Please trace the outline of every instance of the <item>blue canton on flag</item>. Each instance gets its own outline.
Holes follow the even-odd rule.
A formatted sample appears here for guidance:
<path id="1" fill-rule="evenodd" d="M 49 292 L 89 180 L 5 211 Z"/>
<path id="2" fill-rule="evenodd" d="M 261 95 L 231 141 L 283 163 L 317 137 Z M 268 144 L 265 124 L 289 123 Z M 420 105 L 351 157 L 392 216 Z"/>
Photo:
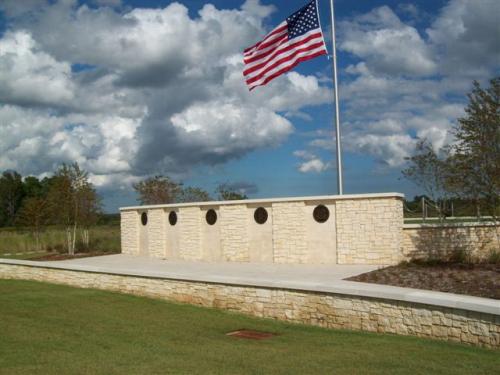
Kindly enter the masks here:
<path id="1" fill-rule="evenodd" d="M 314 29 L 318 29 L 320 27 L 317 8 L 316 1 L 312 1 L 312 2 L 301 9 L 286 19 L 288 25 L 289 39 L 293 38 L 298 37 Z"/>

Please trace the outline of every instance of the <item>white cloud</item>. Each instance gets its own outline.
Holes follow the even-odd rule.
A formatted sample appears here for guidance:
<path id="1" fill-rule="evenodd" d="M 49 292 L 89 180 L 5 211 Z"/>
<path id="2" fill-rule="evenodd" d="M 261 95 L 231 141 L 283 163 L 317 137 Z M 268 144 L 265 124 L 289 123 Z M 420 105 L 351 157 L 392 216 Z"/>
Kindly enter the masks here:
<path id="1" fill-rule="evenodd" d="M 343 142 L 344 150 L 349 152 L 370 155 L 383 167 L 400 168 L 405 158 L 413 152 L 416 138 L 427 138 L 436 149 L 452 141 L 449 132 L 459 117 L 463 116 L 467 93 L 472 89 L 472 80 L 476 79 L 486 84 L 488 79 L 494 76 L 500 66 L 498 7 L 495 1 L 450 0 L 434 19 L 426 30 L 420 31 L 404 22 L 388 7 L 377 8 L 366 14 L 354 17 L 341 23 L 340 48 L 353 54 L 357 61 L 346 69 L 347 79 L 341 81 L 340 94 L 344 110 L 342 114 Z M 328 135 L 321 135 L 310 142 L 311 147 L 334 149 L 334 143 Z M 408 15 L 419 10 L 407 8 Z"/>
<path id="2" fill-rule="evenodd" d="M 293 155 L 299 158 L 310 160 L 316 158 L 316 156 L 312 153 L 308 151 L 304 150 L 296 150 L 298 151 L 294 151 Z"/>
<path id="3" fill-rule="evenodd" d="M 331 102 L 330 80 L 322 76 L 307 76 L 293 72 L 277 79 L 264 89 L 249 93 L 242 79 L 242 50 L 258 40 L 266 31 L 264 24 L 274 8 L 254 0 L 247 0 L 240 9 L 218 9 L 208 3 L 193 17 L 184 5 L 174 2 L 162 9 L 118 9 L 118 0 L 95 0 L 105 7 L 91 8 L 72 0 L 53 2 L 30 0 L 25 2 L 3 0 L 0 7 L 8 19 L 8 30 L 0 39 L 0 99 L 5 105 L 0 108 L 0 169 L 13 168 L 25 173 L 43 174 L 62 161 L 79 161 L 99 185 L 112 185 L 152 173 L 183 174 L 197 164 L 212 165 L 225 162 L 261 148 L 274 146 L 285 140 L 293 130 L 291 117 L 310 119 L 302 109 Z M 411 19 L 402 21 L 390 7 L 382 7 L 340 22 L 339 47 L 356 61 L 346 69 L 347 77 L 341 81 L 343 141 L 345 151 L 372 155 L 384 166 L 399 167 L 412 150 L 416 137 L 428 137 L 436 148 L 450 141 L 448 131 L 463 111 L 465 95 L 470 89 L 472 79 L 488 79 L 499 67 L 498 25 L 495 1 L 450 0 L 423 31 Z M 316 156 L 315 147 L 334 149 L 328 132 L 312 139 L 307 151 L 294 153 L 300 160 L 299 171 L 320 173 L 331 166 Z M 419 9 L 399 8 L 411 17 Z"/>
<path id="4" fill-rule="evenodd" d="M 200 147 L 205 148 L 207 153 L 213 153 L 217 155 L 226 155 L 244 152 L 255 148 L 276 145 L 292 132 L 292 124 L 284 118 L 265 108 L 249 107 L 216 101 L 196 104 L 182 112 L 172 116 L 171 121 L 175 128 L 179 130 L 180 136 L 185 142 L 198 143 Z"/>
<path id="5" fill-rule="evenodd" d="M 241 9 L 246 13 L 254 16 L 260 19 L 264 19 L 273 13 L 277 8 L 273 5 L 262 5 L 259 0 L 248 0 L 242 5 Z"/>
<path id="6" fill-rule="evenodd" d="M 2 106 L 0 110 L 0 165 L 2 169 L 15 169 L 37 175 L 51 171 L 60 163 L 77 161 L 85 168 L 97 174 L 102 173 L 122 173 L 130 171 L 129 156 L 137 150 L 137 142 L 134 137 L 138 124 L 132 120 L 118 117 L 70 115 L 64 116 L 54 116 L 48 110 L 32 109 L 24 109 L 13 106 Z M 86 123 L 80 121 L 85 119 Z"/>
<path id="7" fill-rule="evenodd" d="M 320 173 L 325 171 L 331 167 L 331 163 L 326 163 L 324 162 L 312 152 L 305 150 L 298 150 L 293 153 L 296 157 L 305 160 L 298 164 L 297 169 L 302 173 Z"/>
<path id="8" fill-rule="evenodd" d="M 63 104 L 71 100 L 74 94 L 74 87 L 71 77 L 71 68 L 68 63 L 56 61 L 52 56 L 40 50 L 28 32 L 20 31 L 16 32 L 7 32 L 0 42 L 0 101 L 11 104 L 35 104 L 58 105 Z"/>
<path id="9" fill-rule="evenodd" d="M 324 163 L 321 159 L 317 158 L 316 159 L 312 159 L 304 162 L 299 165 L 299 171 L 303 173 L 320 173 L 328 169 L 328 165 Z"/>
<path id="10" fill-rule="evenodd" d="M 405 157 L 410 155 L 415 146 L 415 140 L 406 134 L 387 134 L 377 135 L 373 134 L 353 135 L 351 134 L 346 137 L 346 141 L 348 148 L 362 153 L 370 154 L 383 161 L 390 167 L 395 167 L 400 166 L 403 162 Z"/>
<path id="11" fill-rule="evenodd" d="M 341 24 L 342 36 L 340 48 L 365 60 L 372 70 L 377 73 L 394 74 L 427 75 L 434 73 L 436 69 L 436 65 L 427 45 L 418 32 L 414 27 L 402 23 L 395 13 L 387 5 L 376 9 L 352 21 L 345 21 Z"/>
<path id="12" fill-rule="evenodd" d="M 293 130 L 292 123 L 280 113 L 301 113 L 302 108 L 327 102 L 330 98 L 329 89 L 320 85 L 316 77 L 291 73 L 273 81 L 266 89 L 249 93 L 242 78 L 242 50 L 266 33 L 262 22 L 275 9 L 256 0 L 247 0 L 240 9 L 220 10 L 208 3 L 193 18 L 184 5 L 174 2 L 162 9 L 145 9 L 119 10 L 106 6 L 92 9 L 73 0 L 66 0 L 39 7 L 40 2 L 16 11 L 17 17 L 10 20 L 10 29 L 0 40 L 0 98 L 11 106 L 1 108 L 0 116 L 0 133 L 7 133 L 0 141 L 0 169 L 12 168 L 24 173 L 42 174 L 51 171 L 58 162 L 77 161 L 91 172 L 92 179 L 99 185 L 116 184 L 119 178 L 129 182 L 151 173 L 186 174 L 195 164 L 213 165 L 240 157 L 259 148 L 275 146 L 284 141 Z M 95 1 L 99 5 L 120 6 L 119 1 Z M 11 116 L 10 123 L 1 120 Z"/>
<path id="13" fill-rule="evenodd" d="M 435 46 L 436 50 L 442 61 L 441 71 L 444 75 L 448 72 L 475 77 L 488 75 L 491 70 L 499 67 L 500 61 L 500 24 L 499 20 L 500 8 L 498 0 L 451 0 L 442 10 L 427 32 L 431 43 Z"/>
<path id="14" fill-rule="evenodd" d="M 419 8 L 415 4 L 411 3 L 402 3 L 397 6 L 397 9 L 401 12 L 410 16 L 410 17 L 415 18 L 419 16 L 421 12 Z"/>

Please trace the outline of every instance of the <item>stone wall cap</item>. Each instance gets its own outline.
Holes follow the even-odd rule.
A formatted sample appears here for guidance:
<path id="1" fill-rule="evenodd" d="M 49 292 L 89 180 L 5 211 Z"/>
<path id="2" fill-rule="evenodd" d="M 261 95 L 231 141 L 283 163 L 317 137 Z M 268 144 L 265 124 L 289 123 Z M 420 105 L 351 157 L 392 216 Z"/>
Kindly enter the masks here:
<path id="1" fill-rule="evenodd" d="M 295 202 L 328 201 L 352 200 L 365 199 L 392 198 L 404 199 L 404 194 L 392 192 L 392 193 L 355 194 L 343 195 L 312 196 L 302 197 L 269 198 L 263 199 L 233 200 L 235 201 L 216 201 L 200 202 L 180 203 L 155 205 L 133 206 L 120 208 L 120 211 L 132 211 L 154 209 L 179 208 L 186 207 L 199 207 L 233 205 L 249 205 L 291 202 Z"/>
<path id="2" fill-rule="evenodd" d="M 52 262 L 43 262 L 20 260 L 0 259 L 0 264 L 70 271 L 95 273 L 134 277 L 138 277 L 200 283 L 218 284 L 236 286 L 264 288 L 346 295 L 362 298 L 371 298 L 391 300 L 432 306 L 443 307 L 496 315 L 500 315 L 500 301 L 492 299 L 463 295 L 433 291 L 374 284 L 340 280 L 334 282 L 318 278 L 314 279 L 302 280 L 280 277 L 274 274 L 261 275 L 257 273 L 243 275 L 239 272 L 233 272 L 229 274 L 219 274 L 213 270 L 204 274 L 192 271 L 193 263 L 191 263 L 191 272 L 184 272 L 176 267 L 176 271 L 140 270 L 123 267 L 117 267 L 62 263 L 56 264 Z"/>

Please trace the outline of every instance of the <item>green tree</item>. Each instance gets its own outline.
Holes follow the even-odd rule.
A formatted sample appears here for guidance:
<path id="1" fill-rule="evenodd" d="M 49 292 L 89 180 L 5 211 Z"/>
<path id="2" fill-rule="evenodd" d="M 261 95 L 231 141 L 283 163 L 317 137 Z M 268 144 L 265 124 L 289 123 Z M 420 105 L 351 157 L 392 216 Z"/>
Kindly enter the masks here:
<path id="1" fill-rule="evenodd" d="M 92 184 L 89 182 L 88 173 L 80 168 L 76 162 L 70 165 L 63 164 L 57 171 L 49 184 L 49 191 L 47 195 L 47 199 L 52 213 L 52 219 L 54 223 L 64 225 L 66 228 L 68 254 L 75 255 L 77 230 L 79 225 L 83 225 L 84 231 L 91 224 L 97 221 L 97 213 L 100 212 L 100 200 Z"/>
<path id="2" fill-rule="evenodd" d="M 40 236 L 43 228 L 48 222 L 50 218 L 50 214 L 49 205 L 47 199 L 43 197 L 32 196 L 24 199 L 20 210 L 16 219 L 17 224 L 30 228 L 35 239 L 36 252 L 41 250 L 41 245 Z"/>
<path id="3" fill-rule="evenodd" d="M 138 201 L 142 204 L 146 205 L 165 204 L 177 202 L 182 191 L 182 184 L 177 183 L 166 176 L 158 175 L 156 176 L 147 178 L 132 186 L 139 196 Z"/>
<path id="4" fill-rule="evenodd" d="M 28 176 L 24 178 L 23 183 L 23 189 L 25 197 L 39 197 L 45 195 L 46 195 L 46 191 L 40 180 L 36 177 L 32 176 Z"/>
<path id="5" fill-rule="evenodd" d="M 228 200 L 245 200 L 249 198 L 243 193 L 245 192 L 239 191 L 227 183 L 223 183 L 218 185 L 216 189 L 216 193 L 218 197 L 219 200 L 227 201 Z"/>
<path id="6" fill-rule="evenodd" d="M 16 215 L 22 204 L 22 200 L 24 196 L 22 177 L 20 174 L 14 171 L 5 171 L 0 178 L 0 226 L 9 226 L 14 224 Z"/>
<path id="7" fill-rule="evenodd" d="M 455 141 L 450 147 L 450 157 L 448 161 L 450 172 L 448 183 L 448 188 L 458 196 L 483 203 L 485 210 L 495 218 L 498 213 L 500 190 L 500 76 L 491 80 L 489 88 L 483 89 L 478 82 L 474 82 L 474 88 L 468 96 L 469 103 L 465 110 L 465 117 L 459 119 L 457 124 L 452 131 Z"/>
<path id="8" fill-rule="evenodd" d="M 184 203 L 193 202 L 201 202 L 212 201 L 212 198 L 211 198 L 209 193 L 204 190 L 200 188 L 192 187 L 187 187 L 181 190 L 178 198 L 178 202 Z"/>
<path id="9" fill-rule="evenodd" d="M 443 201 L 451 196 L 455 201 L 465 203 L 474 202 L 477 207 L 483 206 L 484 212 L 488 212 L 497 222 L 500 198 L 500 76 L 491 80 L 489 88 L 483 89 L 478 82 L 474 82 L 472 92 L 468 94 L 469 102 L 465 110 L 465 116 L 458 119 L 457 123 L 451 132 L 453 143 L 436 153 L 429 143 L 424 140 L 417 143 L 416 152 L 412 157 L 408 158 L 409 166 L 403 172 L 404 176 L 418 185 L 435 201 Z"/>

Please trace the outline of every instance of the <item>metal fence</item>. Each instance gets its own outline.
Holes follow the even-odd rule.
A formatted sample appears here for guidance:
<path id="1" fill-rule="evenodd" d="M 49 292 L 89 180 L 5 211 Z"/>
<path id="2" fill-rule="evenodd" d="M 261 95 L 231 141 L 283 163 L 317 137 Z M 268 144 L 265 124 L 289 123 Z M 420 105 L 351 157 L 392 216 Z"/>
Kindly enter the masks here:
<path id="1" fill-rule="evenodd" d="M 404 202 L 404 214 L 405 222 L 413 223 L 424 222 L 490 222 L 495 219 L 493 216 L 483 214 L 484 211 L 479 204 L 474 204 L 470 202 L 447 200 L 436 202 L 422 196 L 419 202 Z M 495 218 L 498 220 L 498 216 Z"/>

